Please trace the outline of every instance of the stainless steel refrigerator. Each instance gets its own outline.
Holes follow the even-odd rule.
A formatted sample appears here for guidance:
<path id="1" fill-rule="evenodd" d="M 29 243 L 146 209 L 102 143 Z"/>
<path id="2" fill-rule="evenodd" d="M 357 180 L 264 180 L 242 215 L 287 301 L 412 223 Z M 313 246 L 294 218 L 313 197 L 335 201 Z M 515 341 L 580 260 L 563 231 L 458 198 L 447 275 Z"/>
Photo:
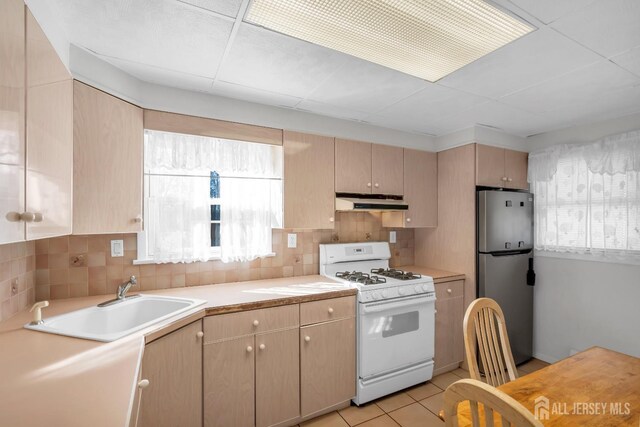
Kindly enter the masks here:
<path id="1" fill-rule="evenodd" d="M 533 195 L 525 192 L 494 190 L 478 190 L 477 194 L 478 266 L 478 297 L 486 297 L 494 299 L 501 307 L 504 313 L 513 356 L 516 364 L 522 363 L 532 358 L 533 310 L 533 286 L 535 282 L 535 274 L 533 270 Z"/>

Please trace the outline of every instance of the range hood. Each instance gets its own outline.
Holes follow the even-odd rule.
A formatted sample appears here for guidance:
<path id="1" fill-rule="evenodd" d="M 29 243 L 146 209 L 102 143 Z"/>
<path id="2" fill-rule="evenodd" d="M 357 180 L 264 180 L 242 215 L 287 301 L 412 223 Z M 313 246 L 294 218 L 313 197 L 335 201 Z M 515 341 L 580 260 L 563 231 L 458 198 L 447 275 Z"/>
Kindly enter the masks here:
<path id="1" fill-rule="evenodd" d="M 336 198 L 335 205 L 336 211 L 400 211 L 407 210 L 408 206 L 404 201 L 402 196 L 388 195 L 359 194 L 347 193 L 336 193 Z"/>

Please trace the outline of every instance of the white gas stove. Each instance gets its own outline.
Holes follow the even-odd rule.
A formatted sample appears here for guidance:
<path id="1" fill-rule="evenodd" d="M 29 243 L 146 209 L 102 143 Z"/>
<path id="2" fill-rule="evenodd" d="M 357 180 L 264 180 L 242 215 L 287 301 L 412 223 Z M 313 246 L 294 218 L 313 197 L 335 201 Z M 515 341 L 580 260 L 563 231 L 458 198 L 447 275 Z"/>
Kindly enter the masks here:
<path id="1" fill-rule="evenodd" d="M 358 290 L 358 319 L 357 323 L 358 355 L 358 383 L 355 404 L 361 404 L 430 379 L 433 371 L 435 316 L 435 291 L 432 277 L 389 268 L 390 250 L 387 242 L 367 242 L 363 243 L 329 244 L 320 245 L 320 273 L 340 282 L 353 284 Z"/>

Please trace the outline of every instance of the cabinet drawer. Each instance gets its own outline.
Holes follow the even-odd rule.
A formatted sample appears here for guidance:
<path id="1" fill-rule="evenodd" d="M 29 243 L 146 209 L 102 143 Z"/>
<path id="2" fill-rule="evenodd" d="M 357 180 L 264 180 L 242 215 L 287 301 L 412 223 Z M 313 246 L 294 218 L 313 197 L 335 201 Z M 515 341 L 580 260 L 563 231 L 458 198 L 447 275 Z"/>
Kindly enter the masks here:
<path id="1" fill-rule="evenodd" d="M 463 296 L 464 292 L 464 281 L 462 280 L 448 282 L 435 284 L 436 298 L 439 299 L 444 299 L 446 298 Z"/>
<path id="2" fill-rule="evenodd" d="M 349 296 L 347 297 L 335 298 L 304 303 L 300 304 L 300 321 L 301 325 L 305 325 L 324 322 L 348 317 L 355 316 L 355 306 L 356 300 L 355 296 Z"/>
<path id="3" fill-rule="evenodd" d="M 285 306 L 255 310 L 206 317 L 204 321 L 205 342 L 212 342 L 224 339 L 281 329 L 299 326 L 299 306 L 295 304 Z"/>

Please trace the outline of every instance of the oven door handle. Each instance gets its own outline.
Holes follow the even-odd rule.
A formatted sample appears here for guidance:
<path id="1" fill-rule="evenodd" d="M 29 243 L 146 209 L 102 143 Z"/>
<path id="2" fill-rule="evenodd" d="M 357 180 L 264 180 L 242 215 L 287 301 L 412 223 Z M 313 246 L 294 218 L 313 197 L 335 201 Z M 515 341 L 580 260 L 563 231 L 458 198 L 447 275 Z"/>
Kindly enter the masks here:
<path id="1" fill-rule="evenodd" d="M 407 307 L 429 302 L 434 302 L 435 300 L 432 296 L 420 295 L 418 296 L 413 296 L 397 299 L 362 304 L 362 313 L 365 314 L 374 313 L 398 308 Z"/>

